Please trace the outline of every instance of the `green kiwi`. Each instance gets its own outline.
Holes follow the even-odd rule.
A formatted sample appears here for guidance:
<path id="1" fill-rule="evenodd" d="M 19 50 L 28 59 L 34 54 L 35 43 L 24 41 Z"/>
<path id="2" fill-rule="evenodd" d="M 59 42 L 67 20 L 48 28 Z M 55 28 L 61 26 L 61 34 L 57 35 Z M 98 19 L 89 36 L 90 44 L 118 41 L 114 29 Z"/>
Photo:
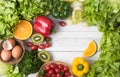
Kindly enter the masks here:
<path id="1" fill-rule="evenodd" d="M 38 51 L 38 56 L 41 61 L 44 62 L 50 61 L 51 57 L 49 53 L 47 51 L 43 50 L 39 52 Z"/>
<path id="2" fill-rule="evenodd" d="M 38 33 L 34 34 L 31 36 L 31 41 L 35 44 L 39 44 L 43 42 L 44 41 L 44 37 L 40 34 L 36 34 Z"/>

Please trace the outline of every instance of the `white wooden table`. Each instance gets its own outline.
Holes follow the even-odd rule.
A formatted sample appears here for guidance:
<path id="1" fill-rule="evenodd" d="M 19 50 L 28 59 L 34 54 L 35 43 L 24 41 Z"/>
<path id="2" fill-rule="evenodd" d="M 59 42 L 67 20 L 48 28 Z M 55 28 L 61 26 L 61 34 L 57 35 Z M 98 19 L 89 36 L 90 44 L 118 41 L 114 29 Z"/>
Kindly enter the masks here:
<path id="1" fill-rule="evenodd" d="M 72 25 L 69 21 L 65 21 L 67 22 L 67 26 L 63 27 L 59 26 L 56 27 L 57 33 L 51 35 L 53 41 L 52 42 L 52 47 L 47 49 L 46 50 L 50 52 L 52 56 L 52 60 L 62 61 L 65 62 L 70 65 L 72 62 L 74 58 L 79 56 L 81 57 L 83 52 L 86 48 L 91 40 L 95 40 L 98 46 L 98 50 L 96 54 L 93 56 L 89 58 L 86 58 L 86 59 L 90 64 L 96 60 L 98 59 L 99 55 L 100 52 L 98 52 L 99 50 L 99 44 L 102 34 L 103 33 L 98 32 L 98 31 L 97 27 L 84 27 L 85 25 L 86 24 L 82 23 L 76 25 Z M 37 75 L 35 74 L 31 74 L 33 75 L 29 75 L 29 77 L 34 77 Z"/>

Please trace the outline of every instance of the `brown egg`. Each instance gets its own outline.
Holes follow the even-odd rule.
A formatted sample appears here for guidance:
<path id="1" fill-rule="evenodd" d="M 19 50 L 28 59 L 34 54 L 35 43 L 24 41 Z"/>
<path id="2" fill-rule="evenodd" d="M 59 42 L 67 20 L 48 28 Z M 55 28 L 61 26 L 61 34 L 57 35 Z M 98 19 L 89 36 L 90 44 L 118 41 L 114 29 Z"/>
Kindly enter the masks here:
<path id="1" fill-rule="evenodd" d="M 5 50 L 11 50 L 15 45 L 15 40 L 13 39 L 8 39 L 4 41 L 3 41 L 2 45 Z"/>
<path id="2" fill-rule="evenodd" d="M 9 61 L 12 57 L 12 52 L 8 50 L 3 49 L 1 52 L 1 57 L 3 61 Z"/>
<path id="3" fill-rule="evenodd" d="M 13 58 L 17 59 L 21 57 L 22 55 L 22 48 L 21 47 L 17 45 L 18 46 L 15 46 L 12 50 L 12 54 Z"/>

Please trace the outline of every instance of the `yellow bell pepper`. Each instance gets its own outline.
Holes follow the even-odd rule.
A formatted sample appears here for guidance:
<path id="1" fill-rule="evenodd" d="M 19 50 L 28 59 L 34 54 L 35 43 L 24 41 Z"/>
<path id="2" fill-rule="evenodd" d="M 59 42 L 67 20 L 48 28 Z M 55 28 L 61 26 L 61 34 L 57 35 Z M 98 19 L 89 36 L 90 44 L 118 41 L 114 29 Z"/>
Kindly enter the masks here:
<path id="1" fill-rule="evenodd" d="M 83 58 L 79 57 L 77 57 L 73 60 L 72 67 L 72 72 L 75 76 L 80 77 L 87 73 L 88 73 L 89 69 L 89 65 L 88 62 L 86 62 Z"/>

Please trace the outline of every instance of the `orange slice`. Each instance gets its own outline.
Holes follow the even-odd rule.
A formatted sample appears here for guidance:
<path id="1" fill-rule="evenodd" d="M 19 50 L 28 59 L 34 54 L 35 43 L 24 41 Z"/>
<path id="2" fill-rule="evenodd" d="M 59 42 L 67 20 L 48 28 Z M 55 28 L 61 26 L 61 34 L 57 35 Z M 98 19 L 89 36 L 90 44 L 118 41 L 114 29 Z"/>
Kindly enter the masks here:
<path id="1" fill-rule="evenodd" d="M 97 46 L 94 40 L 92 40 L 89 44 L 87 48 L 87 50 L 86 48 L 84 52 L 83 53 L 84 58 L 85 57 L 89 57 L 94 55 L 95 54 L 97 50 Z"/>
<path id="2" fill-rule="evenodd" d="M 13 32 L 14 37 L 21 40 L 25 40 L 29 38 L 31 35 L 33 30 L 32 27 L 31 23 L 25 20 L 20 20 L 20 22 L 15 26 L 15 30 Z"/>

